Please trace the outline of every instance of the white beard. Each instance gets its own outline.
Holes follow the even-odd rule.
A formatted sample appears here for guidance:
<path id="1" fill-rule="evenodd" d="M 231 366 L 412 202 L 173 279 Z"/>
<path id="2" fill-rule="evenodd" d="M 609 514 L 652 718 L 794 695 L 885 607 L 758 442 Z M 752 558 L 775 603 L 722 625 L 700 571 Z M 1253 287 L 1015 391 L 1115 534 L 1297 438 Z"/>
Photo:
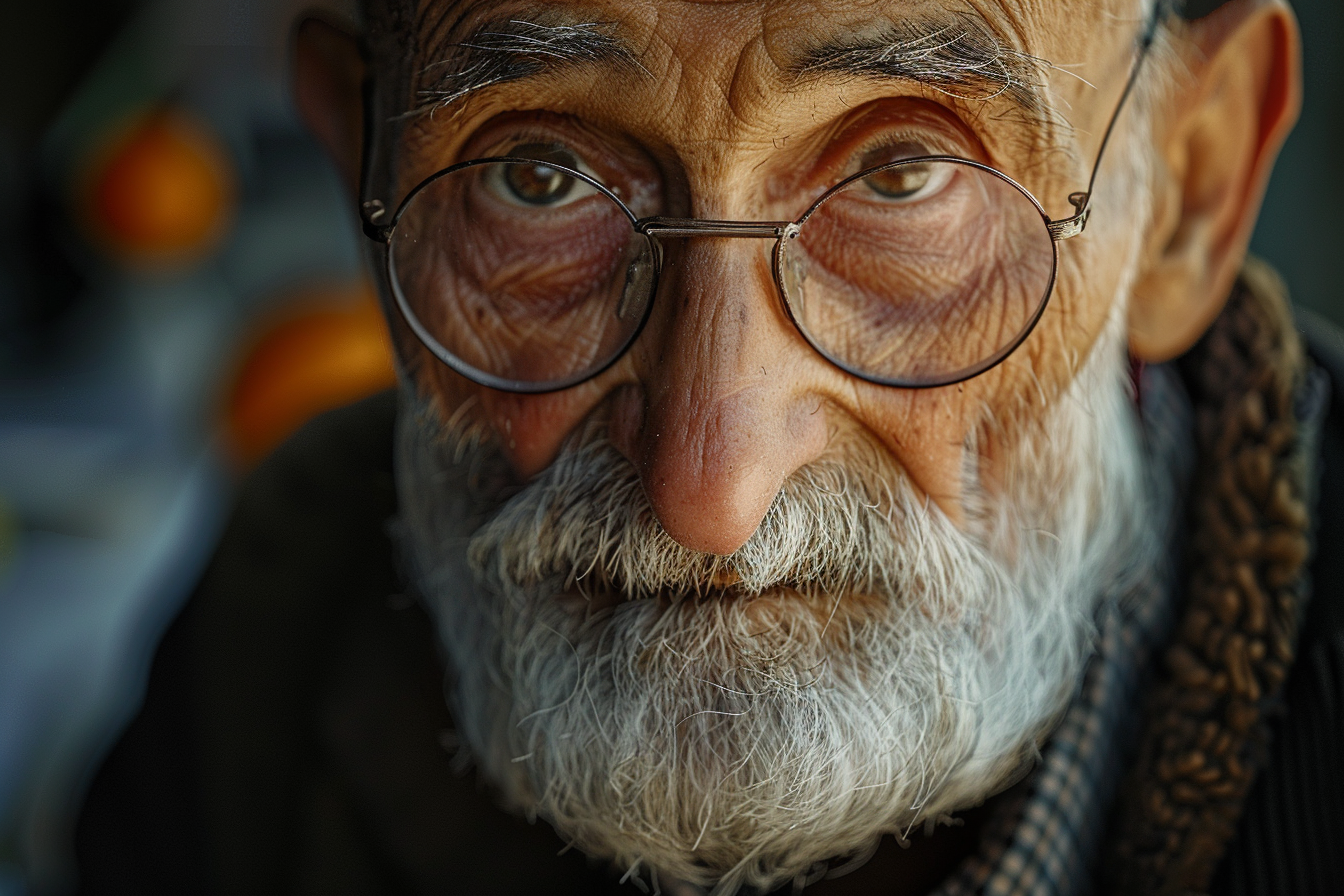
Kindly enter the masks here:
<path id="1" fill-rule="evenodd" d="M 850 437 L 789 479 L 754 537 L 730 558 L 696 554 L 675 543 L 659 528 L 631 465 L 606 441 L 601 421 L 586 424 L 547 472 L 508 498 L 500 456 L 472 432 L 445 426 L 421 404 L 400 416 L 398 462 L 403 536 L 417 583 L 434 615 L 450 667 L 450 697 L 462 741 L 511 806 L 543 818 L 588 854 L 730 892 L 742 885 L 767 887 L 810 872 L 828 858 L 862 853 L 887 831 L 898 835 L 985 800 L 1020 773 L 1075 691 L 1090 648 L 1094 607 L 1155 558 L 1136 422 L 1124 377 L 1123 329 L 1113 322 L 1070 388 L 1012 452 L 1003 495 L 985 495 L 972 468 L 966 475 L 972 518 L 960 530 L 920 494 L 884 448 Z"/>

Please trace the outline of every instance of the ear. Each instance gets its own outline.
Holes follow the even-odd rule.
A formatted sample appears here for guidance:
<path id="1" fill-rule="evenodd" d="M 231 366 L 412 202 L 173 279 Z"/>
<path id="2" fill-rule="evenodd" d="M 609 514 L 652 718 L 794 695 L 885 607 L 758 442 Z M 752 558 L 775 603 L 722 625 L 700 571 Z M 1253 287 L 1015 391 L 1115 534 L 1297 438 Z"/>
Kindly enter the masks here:
<path id="1" fill-rule="evenodd" d="M 1232 0 L 1213 14 L 1190 24 L 1178 40 L 1181 60 L 1187 69 L 1157 128 L 1159 151 L 1154 224 L 1147 247 L 1148 262 L 1136 285 L 1130 312 L 1130 349 L 1135 358 L 1156 363 L 1175 357 L 1191 347 L 1219 314 L 1242 265 L 1272 165 L 1299 112 L 1301 100 L 1300 40 L 1294 16 L 1282 0 Z"/>
<path id="2" fill-rule="evenodd" d="M 302 20 L 294 31 L 292 77 L 296 105 L 306 125 L 325 147 L 335 162 L 352 195 L 358 194 L 364 128 L 362 91 L 365 68 L 356 38 L 340 28 L 320 18 L 309 17 Z"/>

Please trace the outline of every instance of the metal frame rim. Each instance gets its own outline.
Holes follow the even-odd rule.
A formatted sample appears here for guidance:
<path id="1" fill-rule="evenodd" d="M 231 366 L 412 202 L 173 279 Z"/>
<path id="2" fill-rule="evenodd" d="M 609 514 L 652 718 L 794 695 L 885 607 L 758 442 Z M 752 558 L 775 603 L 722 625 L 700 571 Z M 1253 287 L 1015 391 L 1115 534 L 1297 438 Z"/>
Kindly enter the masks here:
<path id="1" fill-rule="evenodd" d="M 546 394 L 566 390 L 599 376 L 622 358 L 647 324 L 661 273 L 661 254 L 654 239 L 637 228 L 637 219 L 625 203 L 600 181 L 566 166 L 524 157 L 505 156 L 469 160 L 438 171 L 418 183 L 401 202 L 388 225 L 384 266 L 387 281 L 399 312 L 416 337 L 437 359 L 468 380 L 489 388 L 517 394 Z M 587 183 L 617 204 L 633 227 L 631 232 L 647 242 L 655 262 L 651 289 L 639 322 L 613 355 L 596 367 L 562 379 L 539 382 L 512 380 L 476 368 L 454 355 L 421 321 L 406 297 L 396 274 L 394 243 L 400 221 L 416 197 L 425 189 L 442 178 L 475 167 L 482 167 L 491 164 L 541 164 Z"/>
<path id="2" fill-rule="evenodd" d="M 865 382 L 893 388 L 928 389 L 955 385 L 985 373 L 1014 353 L 1034 331 L 1051 300 L 1058 276 L 1059 241 L 1051 228 L 1054 222 L 1034 195 L 1019 182 L 988 164 L 953 156 L 933 155 L 898 160 L 851 174 L 829 188 L 792 222 L 703 221 L 703 227 L 692 227 L 698 219 L 668 219 L 662 216 L 636 217 L 626 203 L 601 181 L 567 166 L 526 157 L 504 156 L 469 160 L 445 168 L 420 181 L 400 203 L 387 226 L 385 272 L 396 307 L 417 338 L 436 358 L 467 379 L 486 387 L 516 394 L 546 394 L 566 390 L 600 376 L 623 358 L 649 321 L 663 268 L 660 236 L 720 235 L 774 239 L 772 265 L 777 295 L 789 319 L 809 347 L 838 369 Z M 1010 343 L 983 361 L 941 377 L 921 380 L 882 377 L 853 368 L 819 345 L 796 316 L 783 281 L 781 263 L 786 241 L 795 239 L 811 216 L 830 198 L 856 182 L 877 173 L 904 166 L 928 163 L 949 163 L 982 171 L 1008 184 L 1029 200 L 1041 219 L 1046 236 L 1052 247 L 1051 271 L 1042 298 L 1033 314 Z M 404 294 L 396 274 L 393 244 L 399 223 L 415 198 L 425 189 L 444 177 L 466 170 L 493 164 L 542 164 L 593 187 L 621 209 L 637 235 L 647 241 L 653 258 L 652 283 L 640 321 L 613 355 L 597 367 L 566 378 L 538 383 L 514 380 L 481 371 L 452 354 L 420 321 Z M 676 222 L 660 234 L 658 223 Z"/>

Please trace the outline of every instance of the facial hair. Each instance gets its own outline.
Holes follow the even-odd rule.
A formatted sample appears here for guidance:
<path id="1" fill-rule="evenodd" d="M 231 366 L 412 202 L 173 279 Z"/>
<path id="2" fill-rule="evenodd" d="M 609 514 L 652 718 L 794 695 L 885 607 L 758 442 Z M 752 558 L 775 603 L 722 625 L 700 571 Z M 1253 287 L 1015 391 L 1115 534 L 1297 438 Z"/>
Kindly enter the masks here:
<path id="1" fill-rule="evenodd" d="M 399 420 L 398 469 L 402 534 L 413 575 L 435 620 L 449 668 L 449 697 L 462 741 L 509 805 L 550 822 L 570 843 L 625 868 L 733 891 L 743 885 L 766 888 L 807 875 L 829 858 L 864 852 L 884 833 L 901 835 L 983 801 L 1018 775 L 1075 691 L 1089 649 L 1094 609 L 1154 559 L 1137 426 L 1124 370 L 1122 329 L 1114 321 L 1066 392 L 1013 448 L 1000 494 L 986 494 L 972 464 L 965 473 L 970 518 L 958 529 L 881 445 L 857 432 L 837 438 L 825 456 L 790 476 L 752 539 L 727 558 L 689 551 L 661 531 L 632 465 L 610 444 L 600 417 L 585 423 L 546 472 L 522 488 L 511 484 L 501 455 L 478 429 L 443 422 L 428 403 L 409 401 Z"/>

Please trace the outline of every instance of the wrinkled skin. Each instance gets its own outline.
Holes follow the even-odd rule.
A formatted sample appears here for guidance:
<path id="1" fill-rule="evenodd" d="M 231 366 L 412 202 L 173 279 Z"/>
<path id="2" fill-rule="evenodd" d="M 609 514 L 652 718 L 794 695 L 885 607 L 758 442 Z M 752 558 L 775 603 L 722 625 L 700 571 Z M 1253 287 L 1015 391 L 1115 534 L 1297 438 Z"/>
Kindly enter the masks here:
<path id="1" fill-rule="evenodd" d="M 665 273 L 649 324 L 628 355 L 597 379 L 558 394 L 519 397 L 472 385 L 437 363 L 404 331 L 399 343 L 407 367 L 449 417 L 464 404 L 497 435 L 520 479 L 544 469 L 574 426 L 601 406 L 612 414 L 614 440 L 641 473 L 646 493 L 666 531 L 689 548 L 727 555 L 750 537 L 786 476 L 824 452 L 837 433 L 857 426 L 876 436 L 952 520 L 964 519 L 963 476 L 971 469 L 992 493 L 1000 458 L 1025 424 L 1040 417 L 1085 360 L 1126 277 L 1181 327 L 1138 309 L 1136 354 L 1157 360 L 1180 352 L 1215 313 L 1241 255 L 1269 164 L 1296 105 L 1291 81 L 1270 96 L 1262 86 L 1230 85 L 1261 94 L 1261 133 L 1241 137 L 1243 150 L 1215 179 L 1240 200 L 1216 209 L 1190 209 L 1183 178 L 1205 145 L 1226 144 L 1215 131 L 1252 127 L 1255 111 L 1208 125 L 1192 151 L 1202 81 L 1176 73 L 1209 48 L 1255 53 L 1261 82 L 1296 66 L 1290 15 L 1278 4 L 1243 0 L 1212 37 L 1196 30 L 1176 44 L 1176 59 L 1154 58 L 1146 75 L 1151 85 L 1174 78 L 1176 90 L 1127 108 L 1099 179 L 1091 224 L 1083 237 L 1062 244 L 1058 285 L 1039 328 L 1006 363 L 964 384 L 927 390 L 899 390 L 862 383 L 831 366 L 808 347 L 787 318 L 775 293 L 765 242 L 700 239 L 669 242 Z M 601 4 L 472 2 L 428 3 L 420 23 L 447 21 L 463 36 L 482 18 L 537 17 L 569 6 L 585 21 L 616 22 L 644 70 L 597 63 L 482 91 L 459 104 L 415 118 L 389 149 L 396 169 L 389 200 L 396 203 L 418 180 L 456 161 L 480 155 L 501 132 L 544 115 L 561 135 L 575 129 L 595 145 L 613 147 L 661 192 L 664 213 L 744 220 L 793 217 L 857 145 L 916 118 L 942 134 L 950 151 L 988 162 L 1022 182 L 1056 219 L 1071 213 L 1065 197 L 1084 187 L 1103 131 L 1124 86 L 1142 23 L 1132 2 L 1023 3 L 982 0 L 968 5 L 1006 45 L 1045 61 L 1040 87 L 1049 109 L 1027 116 L 1006 97 L 961 100 L 926 85 L 819 75 L 799 78 L 787 68 L 809 46 L 940 10 L 927 2 L 612 1 Z M 1153 160 L 1126 158 L 1134 129 L 1152 134 Z M 1213 57 L 1194 74 L 1228 81 Z M 1185 240 L 1200 242 L 1174 263 L 1163 256 Z M 1146 227 L 1150 202 L 1158 219 Z"/>
<path id="2" fill-rule="evenodd" d="M 521 397 L 473 385 L 436 361 L 394 318 L 391 322 L 405 372 L 447 417 L 474 420 L 494 436 L 521 481 L 548 467 L 568 435 L 593 413 L 610 413 L 612 441 L 634 465 L 660 524 L 686 548 L 728 555 L 750 538 L 786 478 L 852 430 L 867 431 L 908 472 L 914 484 L 955 523 L 975 514 L 965 494 L 1001 492 L 1012 447 L 1062 393 L 1089 355 L 1118 301 L 1126 301 L 1131 353 L 1140 360 L 1163 361 L 1188 349 L 1217 314 L 1241 262 L 1270 167 L 1299 107 L 1298 44 L 1291 12 L 1276 0 L 1235 0 L 1209 19 L 1176 29 L 1147 63 L 1143 87 L 1125 110 L 1099 178 L 1088 231 L 1060 246 L 1059 281 L 1039 327 L 1005 363 L 963 384 L 919 391 L 869 385 L 836 369 L 807 345 L 778 302 L 766 241 L 700 239 L 671 241 L 649 324 L 626 356 L 594 380 L 557 394 Z M 593 63 L 542 78 L 490 87 L 455 105 L 372 135 L 388 162 L 384 199 L 393 206 L 422 178 L 457 161 L 488 154 L 511 128 L 542 121 L 549 132 L 611 149 L 660 195 L 663 214 L 755 221 L 795 217 L 865 141 L 917 122 L 939 133 L 947 151 L 991 164 L 1029 188 L 1054 219 L 1071 214 L 1066 196 L 1085 187 L 1103 131 L 1121 95 L 1142 24 L 1138 3 L 1127 0 L 967 0 L 956 5 L 915 0 L 528 0 L 424 0 L 416 21 L 454 23 L 463 37 L 481 17 L 536 19 L 563 7 L 587 22 L 613 22 L 643 68 Z M 978 14 L 1005 45 L 1043 60 L 1040 88 L 1048 106 L 1040 116 L 1025 115 L 1006 97 L 960 99 L 926 85 L 789 72 L 790 63 L 809 46 L 947 8 Z M 318 28 L 300 34 L 296 73 L 300 106 L 352 182 L 361 147 L 358 55 Z M 408 64 L 417 72 L 436 60 L 373 57 L 374 72 Z"/>
<path id="3" fill-rule="evenodd" d="M 895 390 L 863 383 L 833 368 L 802 340 L 776 299 L 766 243 L 702 240 L 673 243 L 651 322 L 627 357 L 597 380 L 556 396 L 520 397 L 465 386 L 433 364 L 419 370 L 450 412 L 472 392 L 523 478 L 547 466 L 573 427 L 603 401 L 612 403 L 615 442 L 642 472 L 645 489 L 668 533 L 688 547 L 727 555 L 751 535 L 785 477 L 823 452 L 837 429 L 865 427 L 885 443 L 922 489 L 954 518 L 959 517 L 963 448 L 989 408 L 1028 416 L 1042 409 L 1027 369 L 1033 369 L 1047 397 L 1062 387 L 1072 373 L 1068 359 L 1084 357 L 1105 320 L 1120 264 L 1138 236 L 1101 203 L 1090 238 L 1064 248 L 1061 281 L 1043 325 L 1009 363 L 962 386 L 928 390 Z M 1100 28 L 1060 28 L 1064 12 L 1034 16 L 1007 12 L 999 2 L 977 5 L 1018 44 L 1047 59 L 1093 59 L 1081 75 L 1102 87 L 1094 92 L 1072 76 L 1054 72 L 1051 87 L 1074 109 L 1072 133 L 1035 134 L 1021 121 L 994 122 L 981 102 L 958 110 L 932 89 L 893 95 L 892 85 L 819 77 L 794 86 L 785 62 L 825 32 L 844 33 L 899 14 L 913 4 L 858 4 L 840 14 L 833 4 L 622 3 L 592 8 L 591 20 L 624 22 L 652 79 L 638 72 L 612 74 L 597 67 L 545 84 L 502 88 L 470 105 L 445 128 L 428 119 L 409 136 L 399 179 L 407 187 L 452 161 L 476 124 L 508 110 L 533 107 L 572 115 L 639 148 L 665 180 L 667 197 L 677 210 L 700 217 L 748 220 L 796 216 L 787 202 L 770 203 L 771 194 L 803 195 L 832 158 L 870 134 L 838 136 L 857 110 L 868 107 L 874 132 L 922 106 L 961 139 L 963 154 L 985 159 L 1027 185 L 1059 217 L 1067 213 L 1066 195 L 1085 183 L 1098 132 L 1113 110 L 1131 61 L 1136 22 L 1130 16 Z M 1081 30 L 1088 36 L 1082 47 L 1059 38 Z"/>

